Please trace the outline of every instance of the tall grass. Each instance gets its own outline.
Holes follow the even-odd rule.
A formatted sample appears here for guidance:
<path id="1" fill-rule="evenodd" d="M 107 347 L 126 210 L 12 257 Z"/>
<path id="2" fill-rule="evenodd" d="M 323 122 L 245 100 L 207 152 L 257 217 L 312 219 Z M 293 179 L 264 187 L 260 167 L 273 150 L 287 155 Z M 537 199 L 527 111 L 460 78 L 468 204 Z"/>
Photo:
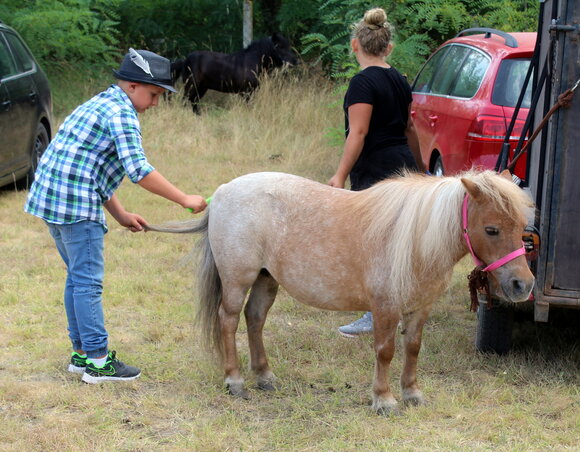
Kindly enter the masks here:
<path id="1" fill-rule="evenodd" d="M 130 234 L 108 217 L 110 230 L 106 237 L 106 271 L 104 304 L 111 345 L 125 362 L 143 367 L 142 378 L 132 383 L 88 386 L 66 371 L 69 351 L 62 297 L 65 269 L 42 222 L 21 212 L 26 193 L 10 189 L 0 191 L 0 432 L 0 450 L 197 450 L 201 451 L 294 450 L 313 451 L 364 450 L 507 450 L 578 450 L 578 335 L 564 335 L 537 328 L 506 357 L 484 355 L 474 352 L 475 315 L 469 312 L 466 278 L 471 263 L 466 259 L 457 266 L 451 286 L 436 306 L 426 326 L 418 374 L 429 404 L 390 418 L 377 417 L 369 408 L 373 361 L 371 338 L 348 340 L 338 336 L 335 327 L 355 319 L 357 314 L 325 312 L 295 303 L 282 289 L 266 323 L 265 340 L 272 368 L 280 379 L 280 391 L 267 394 L 251 389 L 251 401 L 236 400 L 224 394 L 221 370 L 201 350 L 194 321 L 193 264 L 187 257 L 196 238 L 182 235 Z M 340 149 L 331 139 L 341 127 L 340 97 L 328 83 L 300 72 L 268 78 L 249 103 L 235 96 L 211 95 L 204 99 L 202 115 L 196 116 L 176 98 L 141 116 L 146 152 L 152 164 L 183 190 L 208 196 L 221 184 L 241 174 L 256 171 L 285 171 L 325 182 L 338 164 Z M 191 216 L 182 209 L 125 181 L 118 192 L 124 206 L 154 223 Z M 247 338 L 242 320 L 238 339 L 242 362 L 248 364 Z M 394 386 L 402 366 L 400 349 L 392 362 Z M 83 85 L 77 103 L 89 96 L 96 87 Z"/>

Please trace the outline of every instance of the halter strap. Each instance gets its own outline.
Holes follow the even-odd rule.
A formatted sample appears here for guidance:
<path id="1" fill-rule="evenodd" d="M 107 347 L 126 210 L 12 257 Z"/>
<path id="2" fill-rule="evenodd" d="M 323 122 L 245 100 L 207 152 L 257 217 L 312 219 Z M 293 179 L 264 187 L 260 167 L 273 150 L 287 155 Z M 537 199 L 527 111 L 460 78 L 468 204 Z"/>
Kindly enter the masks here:
<path id="1" fill-rule="evenodd" d="M 476 266 L 485 265 L 476 255 L 472 246 L 468 231 L 468 193 L 466 193 L 462 205 L 462 216 L 463 234 L 470 252 L 472 256 Z M 522 247 L 497 260 L 484 268 L 483 271 L 490 272 L 504 265 L 514 259 L 526 253 L 525 248 L 522 243 Z"/>

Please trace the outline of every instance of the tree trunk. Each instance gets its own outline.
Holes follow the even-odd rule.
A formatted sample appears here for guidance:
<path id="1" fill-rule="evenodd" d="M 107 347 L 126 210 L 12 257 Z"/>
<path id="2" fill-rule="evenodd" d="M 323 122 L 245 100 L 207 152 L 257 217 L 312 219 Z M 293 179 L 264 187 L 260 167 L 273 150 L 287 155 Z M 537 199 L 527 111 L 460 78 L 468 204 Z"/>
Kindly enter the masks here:
<path id="1" fill-rule="evenodd" d="M 243 48 L 247 47 L 251 42 L 253 38 L 253 0 L 244 0 L 243 7 Z"/>

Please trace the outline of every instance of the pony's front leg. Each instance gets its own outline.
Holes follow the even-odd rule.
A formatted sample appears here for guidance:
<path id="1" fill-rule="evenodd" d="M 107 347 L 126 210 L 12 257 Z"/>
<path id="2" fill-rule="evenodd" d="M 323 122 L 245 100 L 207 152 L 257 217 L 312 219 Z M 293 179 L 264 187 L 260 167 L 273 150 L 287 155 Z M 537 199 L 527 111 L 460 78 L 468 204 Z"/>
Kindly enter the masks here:
<path id="1" fill-rule="evenodd" d="M 424 398 L 422 393 L 418 386 L 416 376 L 418 356 L 421 345 L 423 327 L 428 317 L 431 307 L 431 306 L 403 315 L 403 328 L 405 355 L 404 368 L 401 377 L 401 384 L 403 399 L 405 405 L 420 405 L 424 403 Z"/>
<path id="2" fill-rule="evenodd" d="M 228 392 L 232 395 L 248 399 L 249 395 L 244 387 L 244 380 L 240 372 L 240 367 L 235 338 L 239 322 L 240 315 L 243 304 L 243 294 L 241 294 L 241 303 L 229 303 L 225 301 L 228 299 L 225 295 L 222 303 L 219 308 L 219 316 L 221 332 L 223 356 L 222 355 L 225 375 L 225 382 Z"/>
<path id="3" fill-rule="evenodd" d="M 207 88 L 203 86 L 195 80 L 193 76 L 191 76 L 186 79 L 184 87 L 185 96 L 189 99 L 194 114 L 200 114 L 199 105 L 200 100 L 204 96 L 207 91 Z"/>
<path id="4" fill-rule="evenodd" d="M 375 310 L 373 313 L 373 322 L 374 344 L 376 358 L 374 379 L 373 382 L 373 399 L 372 408 L 379 414 L 389 414 L 396 411 L 397 406 L 397 402 L 392 393 L 389 383 L 389 367 L 395 351 L 395 340 L 399 316 L 398 312 L 391 310 Z"/>

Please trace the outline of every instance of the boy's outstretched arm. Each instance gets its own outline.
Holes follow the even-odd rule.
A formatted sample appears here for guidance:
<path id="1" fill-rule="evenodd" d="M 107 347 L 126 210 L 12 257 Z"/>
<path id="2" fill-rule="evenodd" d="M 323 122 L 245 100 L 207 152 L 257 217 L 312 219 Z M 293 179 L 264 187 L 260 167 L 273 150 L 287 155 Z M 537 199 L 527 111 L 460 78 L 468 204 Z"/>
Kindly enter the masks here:
<path id="1" fill-rule="evenodd" d="M 141 179 L 138 183 L 140 186 L 151 192 L 167 199 L 181 205 L 182 207 L 192 209 L 195 214 L 201 212 L 208 206 L 204 198 L 198 195 L 188 195 L 184 193 L 167 180 L 164 176 L 155 169 L 146 176 Z"/>
<path id="2" fill-rule="evenodd" d="M 120 202 L 116 194 L 113 194 L 111 198 L 106 203 L 105 201 L 104 206 L 120 225 L 128 228 L 130 231 L 134 232 L 143 231 L 143 226 L 147 226 L 147 223 L 140 215 L 128 212 L 124 208 Z"/>

